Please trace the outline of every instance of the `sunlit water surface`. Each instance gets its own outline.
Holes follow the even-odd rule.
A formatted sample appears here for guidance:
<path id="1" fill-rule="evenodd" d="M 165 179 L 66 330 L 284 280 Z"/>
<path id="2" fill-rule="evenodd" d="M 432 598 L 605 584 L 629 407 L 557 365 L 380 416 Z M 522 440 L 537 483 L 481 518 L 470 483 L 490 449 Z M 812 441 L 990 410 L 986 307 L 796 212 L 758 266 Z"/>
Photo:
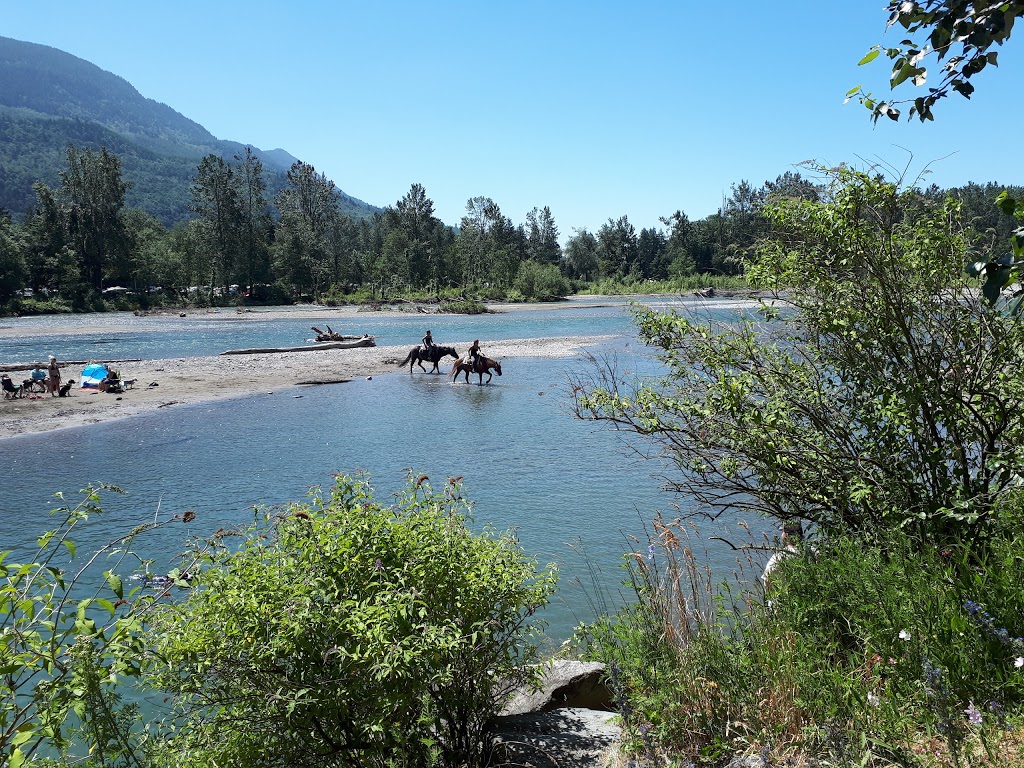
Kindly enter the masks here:
<path id="1" fill-rule="evenodd" d="M 581 354 L 566 359 L 518 358 L 504 362 L 504 375 L 486 386 L 452 384 L 446 376 L 401 372 L 336 385 L 295 389 L 188 407 L 175 406 L 152 414 L 92 426 L 0 441 L 0 460 L 5 468 L 0 499 L 1 548 L 27 552 L 36 536 L 55 522 L 47 513 L 58 504 L 52 494 L 62 490 L 72 502 L 78 489 L 100 480 L 123 488 L 128 494 L 104 496 L 104 515 L 90 522 L 77 537 L 80 551 L 94 548 L 153 515 L 195 510 L 195 521 L 162 529 L 140 545 L 142 554 L 168 565 L 190 535 L 205 536 L 222 527 L 235 527 L 253 520 L 253 507 L 303 499 L 311 485 L 330 486 L 332 473 L 365 470 L 383 500 L 402 486 L 408 468 L 429 476 L 437 489 L 451 476 L 464 476 L 465 494 L 475 502 L 475 524 L 515 529 L 526 552 L 541 563 L 556 562 L 561 573 L 559 594 L 545 615 L 552 644 L 566 639 L 578 622 L 590 620 L 602 602 L 618 603 L 623 574 L 618 566 L 633 536 L 644 537 L 644 524 L 659 508 L 673 516 L 672 503 L 686 503 L 659 490 L 662 466 L 639 458 L 621 433 L 571 417 L 568 392 L 570 376 L 594 370 L 594 361 Z M 244 323 L 132 317 L 128 314 L 102 318 L 124 324 L 124 334 L 77 335 L 60 332 L 76 322 L 74 317 L 17 319 L 39 325 L 40 337 L 5 338 L 0 327 L 0 360 L 26 360 L 53 352 L 63 359 L 160 357 L 212 354 L 234 347 L 294 345 L 308 335 L 309 318 Z M 429 317 L 436 340 L 480 338 L 488 339 L 612 334 L 616 339 L 591 352 L 615 356 L 620 374 L 651 373 L 658 367 L 638 342 L 620 301 L 609 306 L 521 312 L 473 317 Z M 424 317 L 367 313 L 354 328 L 342 328 L 326 316 L 336 331 L 375 334 L 381 344 L 416 344 L 425 327 Z M 735 557 L 725 548 L 709 552 L 714 568 L 730 571 Z M 737 523 L 726 519 L 704 530 L 705 537 Z M 737 310 L 728 307 L 714 311 L 720 317 Z"/>

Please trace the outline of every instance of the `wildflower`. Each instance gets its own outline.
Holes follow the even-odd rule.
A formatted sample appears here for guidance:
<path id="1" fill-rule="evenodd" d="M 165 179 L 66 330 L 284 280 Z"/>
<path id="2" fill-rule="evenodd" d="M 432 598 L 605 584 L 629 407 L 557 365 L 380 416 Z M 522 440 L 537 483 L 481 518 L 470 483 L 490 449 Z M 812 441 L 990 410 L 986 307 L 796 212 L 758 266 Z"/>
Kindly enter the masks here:
<path id="1" fill-rule="evenodd" d="M 880 706 L 880 697 L 872 691 L 867 694 L 867 701 L 871 706 L 876 708 Z"/>
<path id="2" fill-rule="evenodd" d="M 900 640 L 907 641 L 911 639 L 911 635 L 908 631 L 904 629 L 898 633 L 898 637 Z"/>
<path id="3" fill-rule="evenodd" d="M 654 559 L 655 548 L 653 543 L 649 545 L 647 557 L 649 561 Z"/>
<path id="4" fill-rule="evenodd" d="M 1017 657 L 1014 661 L 1014 668 L 1020 668 L 1024 667 L 1024 657 Z"/>
<path id="5" fill-rule="evenodd" d="M 980 711 L 976 707 L 972 700 L 964 711 L 968 718 L 969 722 L 975 725 L 980 725 L 982 721 L 982 716 Z"/>

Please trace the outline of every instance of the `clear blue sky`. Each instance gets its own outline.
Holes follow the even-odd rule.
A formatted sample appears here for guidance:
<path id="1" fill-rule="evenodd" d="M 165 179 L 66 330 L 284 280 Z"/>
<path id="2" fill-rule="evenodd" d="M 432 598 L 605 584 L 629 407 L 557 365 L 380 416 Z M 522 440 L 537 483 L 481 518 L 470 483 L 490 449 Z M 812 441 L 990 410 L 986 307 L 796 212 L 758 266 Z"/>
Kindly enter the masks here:
<path id="1" fill-rule="evenodd" d="M 861 83 L 879 95 L 887 92 L 888 65 L 881 59 L 863 68 L 856 64 L 872 44 L 886 41 L 884 0 L 803 0 L 708 2 L 689 0 L 458 2 L 204 0 L 5 1 L 0 3 L 0 35 L 60 48 L 126 79 L 146 97 L 165 103 L 223 138 L 287 151 L 322 171 L 347 193 L 378 206 L 394 204 L 415 183 L 423 184 L 442 220 L 457 225 L 471 196 L 490 196 L 516 224 L 534 207 L 550 206 L 563 238 L 582 227 L 594 231 L 609 219 L 626 215 L 638 230 L 679 209 L 696 219 L 714 212 L 733 184 L 745 179 L 758 186 L 806 160 L 859 165 L 880 161 L 915 175 L 929 166 L 929 180 L 946 187 L 973 181 L 1024 184 L 1019 140 L 1004 148 L 999 135 L 1020 135 L 1024 40 L 1012 40 L 1000 54 L 1000 68 L 979 75 L 971 102 L 954 95 L 938 104 L 935 124 L 881 122 L 874 127 L 862 106 L 843 103 L 846 90 Z"/>

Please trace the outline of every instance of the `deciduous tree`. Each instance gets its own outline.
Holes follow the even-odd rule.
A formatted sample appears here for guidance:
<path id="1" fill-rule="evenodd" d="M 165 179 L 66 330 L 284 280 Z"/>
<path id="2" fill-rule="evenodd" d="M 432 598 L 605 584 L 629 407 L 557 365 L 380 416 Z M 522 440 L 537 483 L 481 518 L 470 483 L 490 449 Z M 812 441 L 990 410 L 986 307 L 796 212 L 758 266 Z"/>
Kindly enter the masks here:
<path id="1" fill-rule="evenodd" d="M 910 99 L 890 100 L 875 98 L 857 85 L 848 92 L 847 98 L 856 97 L 871 112 L 873 121 L 883 116 L 897 121 L 901 113 L 897 105 L 911 103 L 907 119 L 933 120 L 933 109 L 936 103 L 953 91 L 968 99 L 975 89 L 971 79 L 989 66 L 997 66 L 998 54 L 993 48 L 1000 46 L 1010 38 L 1016 19 L 1024 15 L 1024 3 L 1019 0 L 890 0 L 886 8 L 890 12 L 887 27 L 899 26 L 906 30 L 907 37 L 894 47 L 874 46 L 860 63 L 866 65 L 883 54 L 893 62 L 889 84 L 893 90 L 909 81 L 919 88 L 928 84 L 929 71 L 924 62 L 931 56 L 942 66 L 938 81 L 929 86 L 927 94 Z"/>
<path id="2" fill-rule="evenodd" d="M 1019 324 L 970 293 L 957 290 L 966 245 L 954 202 L 929 207 L 917 192 L 840 167 L 820 201 L 784 198 L 767 207 L 774 233 L 762 245 L 747 274 L 754 284 L 780 293 L 763 311 L 765 316 L 722 325 L 680 312 L 662 313 L 641 307 L 634 310 L 642 338 L 657 348 L 668 373 L 658 381 L 627 384 L 610 369 L 595 380 L 576 384 L 578 414 L 613 422 L 655 439 L 678 474 L 673 485 L 695 504 L 694 512 L 715 515 L 727 509 L 749 509 L 783 519 L 798 518 L 828 529 L 870 536 L 877 528 L 898 527 L 935 539 L 983 534 L 999 511 L 1000 495 L 1024 479 L 1024 354 L 1018 341 Z"/>

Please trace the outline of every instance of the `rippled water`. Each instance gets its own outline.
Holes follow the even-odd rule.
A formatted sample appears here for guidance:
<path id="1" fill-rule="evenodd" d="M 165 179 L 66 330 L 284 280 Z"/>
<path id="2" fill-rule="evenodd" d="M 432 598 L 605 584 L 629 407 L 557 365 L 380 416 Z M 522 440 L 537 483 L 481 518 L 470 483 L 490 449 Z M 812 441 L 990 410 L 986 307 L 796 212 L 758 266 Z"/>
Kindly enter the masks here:
<path id="1" fill-rule="evenodd" d="M 379 345 L 418 345 L 429 326 L 437 344 L 476 339 L 489 340 L 587 335 L 626 334 L 632 332 L 624 310 L 626 299 L 607 299 L 598 306 L 583 300 L 565 302 L 556 308 L 477 315 L 425 315 L 412 312 L 333 312 L 325 309 L 322 315 L 287 317 L 302 310 L 295 308 L 275 308 L 274 316 L 259 310 L 240 314 L 231 309 L 200 314 L 136 316 L 130 313 L 110 313 L 99 316 L 100 326 L 83 333 L 74 316 L 49 316 L 0 319 L 0 361 L 31 362 L 54 354 L 61 360 L 113 359 L 182 357 L 215 355 L 229 349 L 299 346 L 315 335 L 310 327 L 330 325 L 335 332 L 355 335 L 372 334 Z M 7 329 L 30 330 L 32 335 L 4 333 Z M 664 299 L 646 303 L 664 306 Z"/>
<path id="2" fill-rule="evenodd" d="M 166 563 L 189 534 L 202 535 L 252 520 L 252 507 L 302 499 L 311 485 L 330 485 L 332 472 L 368 471 L 381 498 L 401 488 L 407 468 L 429 475 L 437 488 L 450 476 L 462 475 L 479 524 L 516 529 L 526 551 L 542 562 L 557 562 L 562 572 L 559 598 L 547 614 L 551 639 L 564 640 L 578 621 L 593 618 L 593 600 L 601 595 L 615 601 L 622 575 L 617 567 L 630 535 L 643 535 L 643 521 L 676 500 L 659 491 L 660 467 L 629 452 L 623 437 L 599 425 L 574 420 L 568 411 L 568 375 L 594 365 L 581 356 L 571 359 L 514 359 L 503 363 L 504 375 L 488 386 L 452 384 L 447 377 L 401 372 L 343 384 L 286 391 L 187 407 L 177 406 L 148 415 L 93 426 L 0 441 L 0 460 L 5 468 L 0 514 L 4 535 L 0 548 L 23 550 L 53 522 L 47 515 L 56 491 L 72 492 L 98 480 L 125 488 L 127 496 L 105 496 L 106 513 L 79 536 L 79 549 L 94 547 L 155 514 L 195 509 L 198 517 L 189 525 L 161 530 L 142 552 Z M 430 317 L 434 338 L 514 338 L 592 334 L 619 334 L 602 351 L 620 356 L 620 369 L 650 371 L 654 364 L 634 339 L 622 306 L 465 317 Z M 269 320 L 256 329 L 234 323 L 200 322 L 200 339 L 192 322 L 141 332 L 125 314 L 126 334 L 110 343 L 110 357 L 159 357 L 209 353 L 226 347 L 291 345 L 298 330 L 311 324 L 308 319 Z M 371 316 L 352 332 L 374 333 L 383 344 L 416 343 L 424 328 L 423 317 Z M 36 337 L 31 345 L 72 360 L 85 349 L 89 338 L 54 334 L 45 345 Z M 0 359 L 24 359 L 24 339 L 0 338 Z M 729 567 L 731 554 L 712 552 L 720 567 Z"/>

